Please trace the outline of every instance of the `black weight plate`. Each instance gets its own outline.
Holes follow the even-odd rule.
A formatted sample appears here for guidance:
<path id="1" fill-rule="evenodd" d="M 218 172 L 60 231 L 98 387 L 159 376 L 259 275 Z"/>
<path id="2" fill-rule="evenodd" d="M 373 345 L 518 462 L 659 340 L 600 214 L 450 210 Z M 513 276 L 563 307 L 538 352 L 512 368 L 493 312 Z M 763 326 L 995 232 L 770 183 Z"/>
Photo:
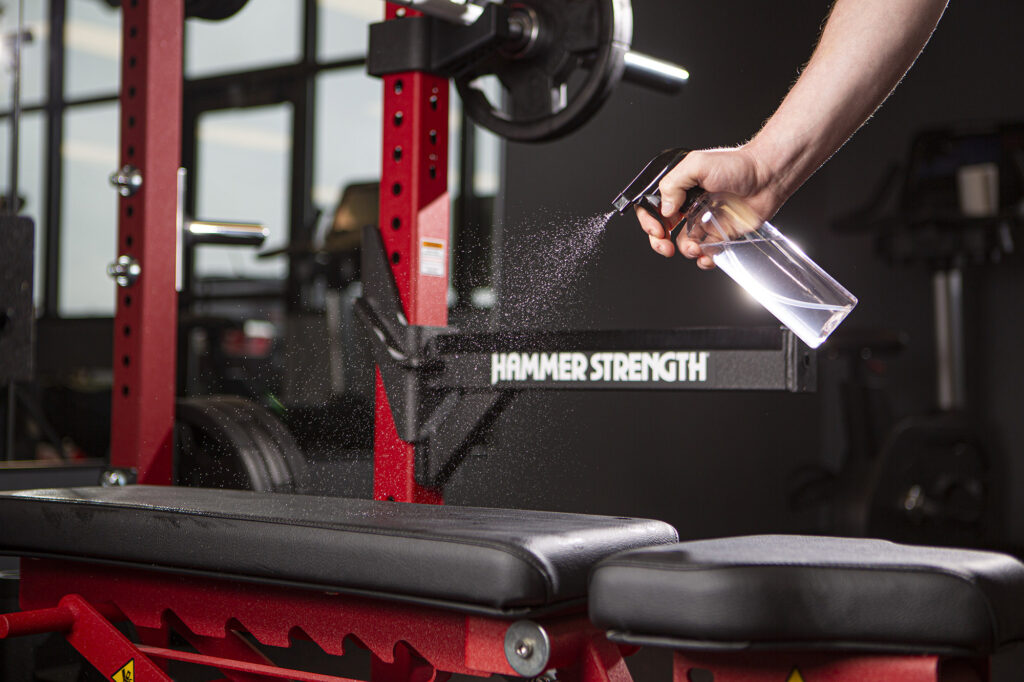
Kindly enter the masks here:
<path id="1" fill-rule="evenodd" d="M 539 19 L 541 28 L 534 47 L 517 55 L 497 50 L 481 58 L 455 80 L 466 114 L 480 125 L 505 138 L 520 141 L 543 141 L 565 135 L 582 125 L 598 110 L 623 75 L 625 54 L 629 51 L 632 37 L 632 14 L 629 0 L 561 0 L 553 3 L 541 0 L 518 0 L 508 3 L 515 11 L 527 11 Z M 506 110 L 488 100 L 487 96 L 472 83 L 482 76 L 496 76 L 505 91 Z"/>
<path id="2" fill-rule="evenodd" d="M 211 397 L 210 404 L 211 409 L 219 413 L 227 422 L 238 427 L 243 433 L 242 437 L 250 440 L 253 456 L 253 461 L 265 474 L 269 482 L 269 489 L 276 492 L 294 492 L 294 482 L 290 469 L 283 453 L 264 428 L 251 412 L 241 405 L 222 400 L 221 397 Z"/>
<path id="3" fill-rule="evenodd" d="M 184 10 L 186 17 L 210 20 L 222 20 L 231 17 L 239 11 L 247 4 L 248 0 L 186 0 Z M 103 0 L 110 8 L 120 8 L 123 0 Z"/>
<path id="4" fill-rule="evenodd" d="M 176 442 L 175 483 L 181 485 L 272 491 L 273 483 L 264 461 L 264 455 L 253 441 L 249 430 L 203 398 L 191 398 L 178 401 L 176 420 Z"/>
<path id="5" fill-rule="evenodd" d="M 224 395 L 210 397 L 210 402 L 248 424 L 257 444 L 267 452 L 266 460 L 278 487 L 287 487 L 294 492 L 298 492 L 307 470 L 307 460 L 288 428 L 269 410 L 254 402 L 237 396 Z"/>
<path id="6" fill-rule="evenodd" d="M 249 0 L 185 0 L 185 17 L 198 18 L 208 20 L 223 20 L 229 18 L 241 10 Z"/>
<path id="7" fill-rule="evenodd" d="M 236 488 L 278 492 L 297 492 L 299 480 L 305 473 L 305 460 L 287 429 L 267 410 L 253 402 L 233 396 L 206 396 L 179 400 L 176 430 L 177 440 L 176 483 L 183 485 Z"/>

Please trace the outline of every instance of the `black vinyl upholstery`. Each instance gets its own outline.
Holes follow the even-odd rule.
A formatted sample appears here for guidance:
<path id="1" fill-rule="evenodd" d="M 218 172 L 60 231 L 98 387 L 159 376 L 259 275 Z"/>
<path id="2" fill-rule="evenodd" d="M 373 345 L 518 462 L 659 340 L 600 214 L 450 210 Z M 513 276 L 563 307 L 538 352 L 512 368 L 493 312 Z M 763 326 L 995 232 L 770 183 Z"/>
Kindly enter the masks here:
<path id="1" fill-rule="evenodd" d="M 584 598 L 589 571 L 600 560 L 622 550 L 677 541 L 676 530 L 661 521 L 547 512 L 424 505 L 243 491 L 138 485 L 118 488 L 89 487 L 0 493 L 0 553 L 112 562 L 169 570 L 191 571 L 218 576 L 296 584 L 334 591 L 370 593 L 395 599 L 440 601 L 454 608 L 509 610 L 542 608 Z"/>
<path id="2" fill-rule="evenodd" d="M 986 653 L 1024 638 L 1024 564 L 999 553 L 901 545 L 885 541 L 801 536 L 753 536 L 681 543 L 625 552 L 602 562 L 595 570 L 590 585 L 590 615 L 595 624 L 613 631 L 613 638 L 687 648 L 817 648 Z"/>

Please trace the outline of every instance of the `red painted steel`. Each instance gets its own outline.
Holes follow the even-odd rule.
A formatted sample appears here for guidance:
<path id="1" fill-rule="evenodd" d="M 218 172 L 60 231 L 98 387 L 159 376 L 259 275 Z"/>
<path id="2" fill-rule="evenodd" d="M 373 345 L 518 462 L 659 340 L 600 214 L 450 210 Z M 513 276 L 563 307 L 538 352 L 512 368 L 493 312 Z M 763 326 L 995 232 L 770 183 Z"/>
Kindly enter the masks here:
<path id="1" fill-rule="evenodd" d="M 348 644 L 367 649 L 374 658 L 372 678 L 375 682 L 445 682 L 450 674 L 515 676 L 504 655 L 504 635 L 511 622 L 500 618 L 461 613 L 445 609 L 311 590 L 214 578 L 47 559 L 23 559 L 21 569 L 21 604 L 23 609 L 66 609 L 70 599 L 76 604 L 100 604 L 105 615 L 156 631 L 166 626 L 184 636 L 205 659 L 194 658 L 219 667 L 228 679 L 248 682 L 277 677 L 314 680 L 338 678 L 299 677 L 288 671 L 279 674 L 260 653 L 236 636 L 242 630 L 261 644 L 287 648 L 295 638 L 307 638 L 330 655 L 343 656 Z M 568 675 L 579 682 L 631 682 L 618 647 L 611 643 L 580 614 L 539 621 L 550 634 L 552 666 L 574 671 Z M 133 645 L 134 649 L 150 658 L 184 660 L 164 647 Z M 113 628 L 93 621 L 101 641 Z M 122 657 L 124 643 L 119 640 L 111 650 Z M 80 614 L 75 612 L 77 632 Z M 84 646 L 100 646 L 90 640 Z"/>
<path id="2" fill-rule="evenodd" d="M 177 318 L 176 276 L 176 188 L 181 142 L 183 0 L 141 0 L 123 3 L 123 39 L 120 162 L 141 169 L 142 187 L 132 196 L 120 199 L 117 254 L 130 254 L 141 265 L 141 274 L 133 286 L 118 288 L 114 341 L 114 381 L 111 430 L 111 466 L 137 469 L 139 483 L 170 484 L 172 475 L 172 441 L 174 413 Z"/>
<path id="3" fill-rule="evenodd" d="M 178 624 L 174 629 L 186 639 L 199 653 L 210 656 L 231 659 L 235 661 L 267 665 L 273 662 L 249 642 L 241 637 L 237 631 L 229 630 L 225 637 L 203 637 L 192 633 L 186 628 Z M 262 682 L 267 679 L 265 675 L 252 674 L 242 671 L 222 669 L 230 682 Z"/>
<path id="4" fill-rule="evenodd" d="M 161 572 L 40 559 L 24 559 L 21 572 L 21 604 L 23 609 L 52 608 L 62 594 L 76 593 L 91 603 L 113 603 L 135 626 L 158 628 L 168 621 L 199 637 L 222 639 L 232 630 L 245 630 L 262 644 L 287 648 L 294 637 L 306 637 L 330 655 L 344 655 L 346 637 L 354 637 L 358 644 L 386 663 L 396 662 L 396 646 L 400 642 L 433 668 L 454 673 L 480 676 L 492 674 L 515 675 L 503 655 L 503 637 L 509 621 L 416 605 L 293 588 Z"/>
<path id="5" fill-rule="evenodd" d="M 748 652 L 675 652 L 674 654 L 674 682 L 686 682 L 699 677 L 688 674 L 694 669 L 711 671 L 716 682 L 793 682 L 801 679 L 805 682 L 864 682 L 868 680 L 883 680 L 887 682 L 939 682 L 940 657 L 931 655 L 847 655 L 834 653 L 802 652 L 781 653 L 777 652 L 752 653 Z"/>
<path id="6" fill-rule="evenodd" d="M 30 635 L 52 633 L 65 633 L 72 629 L 75 622 L 75 614 L 67 605 L 59 605 L 55 607 L 25 611 L 0 615 L 0 639 Z M 105 618 L 109 620 L 124 620 L 123 614 L 111 605 L 101 605 L 94 608 Z"/>
<path id="7" fill-rule="evenodd" d="M 417 655 L 409 647 L 402 643 L 398 643 L 395 648 L 393 661 L 388 662 L 373 656 L 371 662 L 371 672 L 370 679 L 374 682 L 445 682 L 450 678 L 451 673 L 439 671 Z"/>
<path id="8" fill-rule="evenodd" d="M 65 639 L 80 653 L 106 678 L 120 682 L 133 682 L 138 679 L 147 682 L 173 682 L 150 658 L 143 654 L 114 626 L 85 600 L 76 594 L 69 594 L 61 599 L 60 604 L 70 609 L 76 621 Z M 129 677 L 118 672 L 130 665 L 133 674 Z"/>
<path id="9" fill-rule="evenodd" d="M 442 326 L 447 325 L 447 309 L 450 207 L 447 189 L 448 123 L 448 103 L 449 85 L 447 79 L 422 72 L 408 72 L 384 76 L 383 81 L 383 145 L 379 220 L 381 234 L 409 325 Z M 419 487 L 414 478 L 415 447 L 398 437 L 378 371 L 376 397 L 374 499 L 407 502 L 442 503 L 442 492 Z M 399 14 L 412 16 L 418 13 L 388 4 L 387 19 L 393 19 Z"/>
<path id="10" fill-rule="evenodd" d="M 620 648 L 606 640 L 602 638 L 591 638 L 587 640 L 580 663 L 580 682 L 632 682 L 632 678 L 623 658 Z"/>
<path id="11" fill-rule="evenodd" d="M 272 665 L 228 659 L 219 657 L 164 648 L 139 645 L 136 649 L 151 657 L 178 661 L 217 668 L 222 672 L 237 671 L 248 673 L 244 678 L 252 681 L 286 679 L 298 682 L 358 682 L 353 679 L 283 668 Z"/>

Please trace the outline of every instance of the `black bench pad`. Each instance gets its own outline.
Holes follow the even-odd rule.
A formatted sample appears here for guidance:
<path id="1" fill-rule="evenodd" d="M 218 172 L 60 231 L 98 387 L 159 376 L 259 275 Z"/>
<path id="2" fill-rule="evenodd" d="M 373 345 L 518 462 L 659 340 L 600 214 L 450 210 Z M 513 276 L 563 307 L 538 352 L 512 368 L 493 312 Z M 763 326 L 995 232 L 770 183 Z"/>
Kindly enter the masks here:
<path id="1" fill-rule="evenodd" d="M 334 591 L 367 592 L 405 600 L 437 600 L 456 608 L 507 610 L 535 609 L 584 598 L 589 571 L 600 560 L 622 550 L 677 541 L 676 529 L 660 521 L 547 512 L 441 506 L 239 491 L 138 485 L 119 488 L 90 487 L 0 493 L 0 553 L 113 562 L 239 578 L 298 584 Z"/>
<path id="2" fill-rule="evenodd" d="M 770 648 L 795 647 L 989 653 L 1002 645 L 1024 639 L 1024 566 L 1014 558 L 997 553 L 900 545 L 885 541 L 798 536 L 754 536 L 682 543 L 626 552 L 602 562 L 595 570 L 590 585 L 590 616 L 596 625 L 614 630 L 613 637 L 632 642 L 660 643 L 685 648 Z"/>

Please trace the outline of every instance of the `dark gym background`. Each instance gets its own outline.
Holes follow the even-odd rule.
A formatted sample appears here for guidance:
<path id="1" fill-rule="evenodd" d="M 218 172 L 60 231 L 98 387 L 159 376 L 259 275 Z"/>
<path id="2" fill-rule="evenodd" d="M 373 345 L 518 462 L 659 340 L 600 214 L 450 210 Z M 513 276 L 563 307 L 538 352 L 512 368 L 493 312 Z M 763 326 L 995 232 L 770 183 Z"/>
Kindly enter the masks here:
<path id="1" fill-rule="evenodd" d="M 796 469 L 807 464 L 833 464 L 840 455 L 826 418 L 832 386 L 824 381 L 817 395 L 657 393 L 522 395 L 495 426 L 489 458 L 471 460 L 450 487 L 448 501 L 461 504 L 495 504 L 656 517 L 674 524 L 684 538 L 814 529 L 814 511 L 793 509 L 787 498 Z M 810 53 L 826 11 L 826 3 L 729 2 L 693 3 L 634 0 L 634 48 L 686 65 L 692 76 L 682 94 L 669 98 L 623 83 L 592 122 L 567 138 L 543 146 L 508 143 L 503 270 L 525 267 L 531 255 L 516 246 L 517 235 L 538 230 L 534 217 L 552 209 L 585 215 L 603 211 L 612 197 L 654 153 L 665 147 L 734 145 L 752 136 L 777 105 Z M 871 234 L 837 234 L 830 225 L 867 201 L 890 164 L 905 161 L 912 136 L 920 130 L 963 123 L 1020 120 L 1024 114 L 1024 54 L 1018 32 L 1024 21 L 1024 4 L 995 0 L 952 2 L 924 54 L 880 112 L 785 205 L 773 221 L 861 300 L 846 326 L 902 329 L 910 342 L 905 352 L 888 362 L 890 395 L 897 415 L 926 412 L 936 405 L 930 274 L 922 267 L 890 267 L 873 253 Z M 539 316 L 539 323 L 553 327 L 654 328 L 681 326 L 772 324 L 772 318 L 742 297 L 723 274 L 699 272 L 691 263 L 654 255 L 632 218 L 612 220 L 597 262 L 557 309 Z M 992 454 L 1006 462 L 1003 545 L 1024 545 L 1024 511 L 1014 491 L 1024 487 L 1024 433 L 1021 353 L 1024 272 L 1012 257 L 1000 265 L 968 268 L 965 274 L 969 403 L 984 428 Z"/>

